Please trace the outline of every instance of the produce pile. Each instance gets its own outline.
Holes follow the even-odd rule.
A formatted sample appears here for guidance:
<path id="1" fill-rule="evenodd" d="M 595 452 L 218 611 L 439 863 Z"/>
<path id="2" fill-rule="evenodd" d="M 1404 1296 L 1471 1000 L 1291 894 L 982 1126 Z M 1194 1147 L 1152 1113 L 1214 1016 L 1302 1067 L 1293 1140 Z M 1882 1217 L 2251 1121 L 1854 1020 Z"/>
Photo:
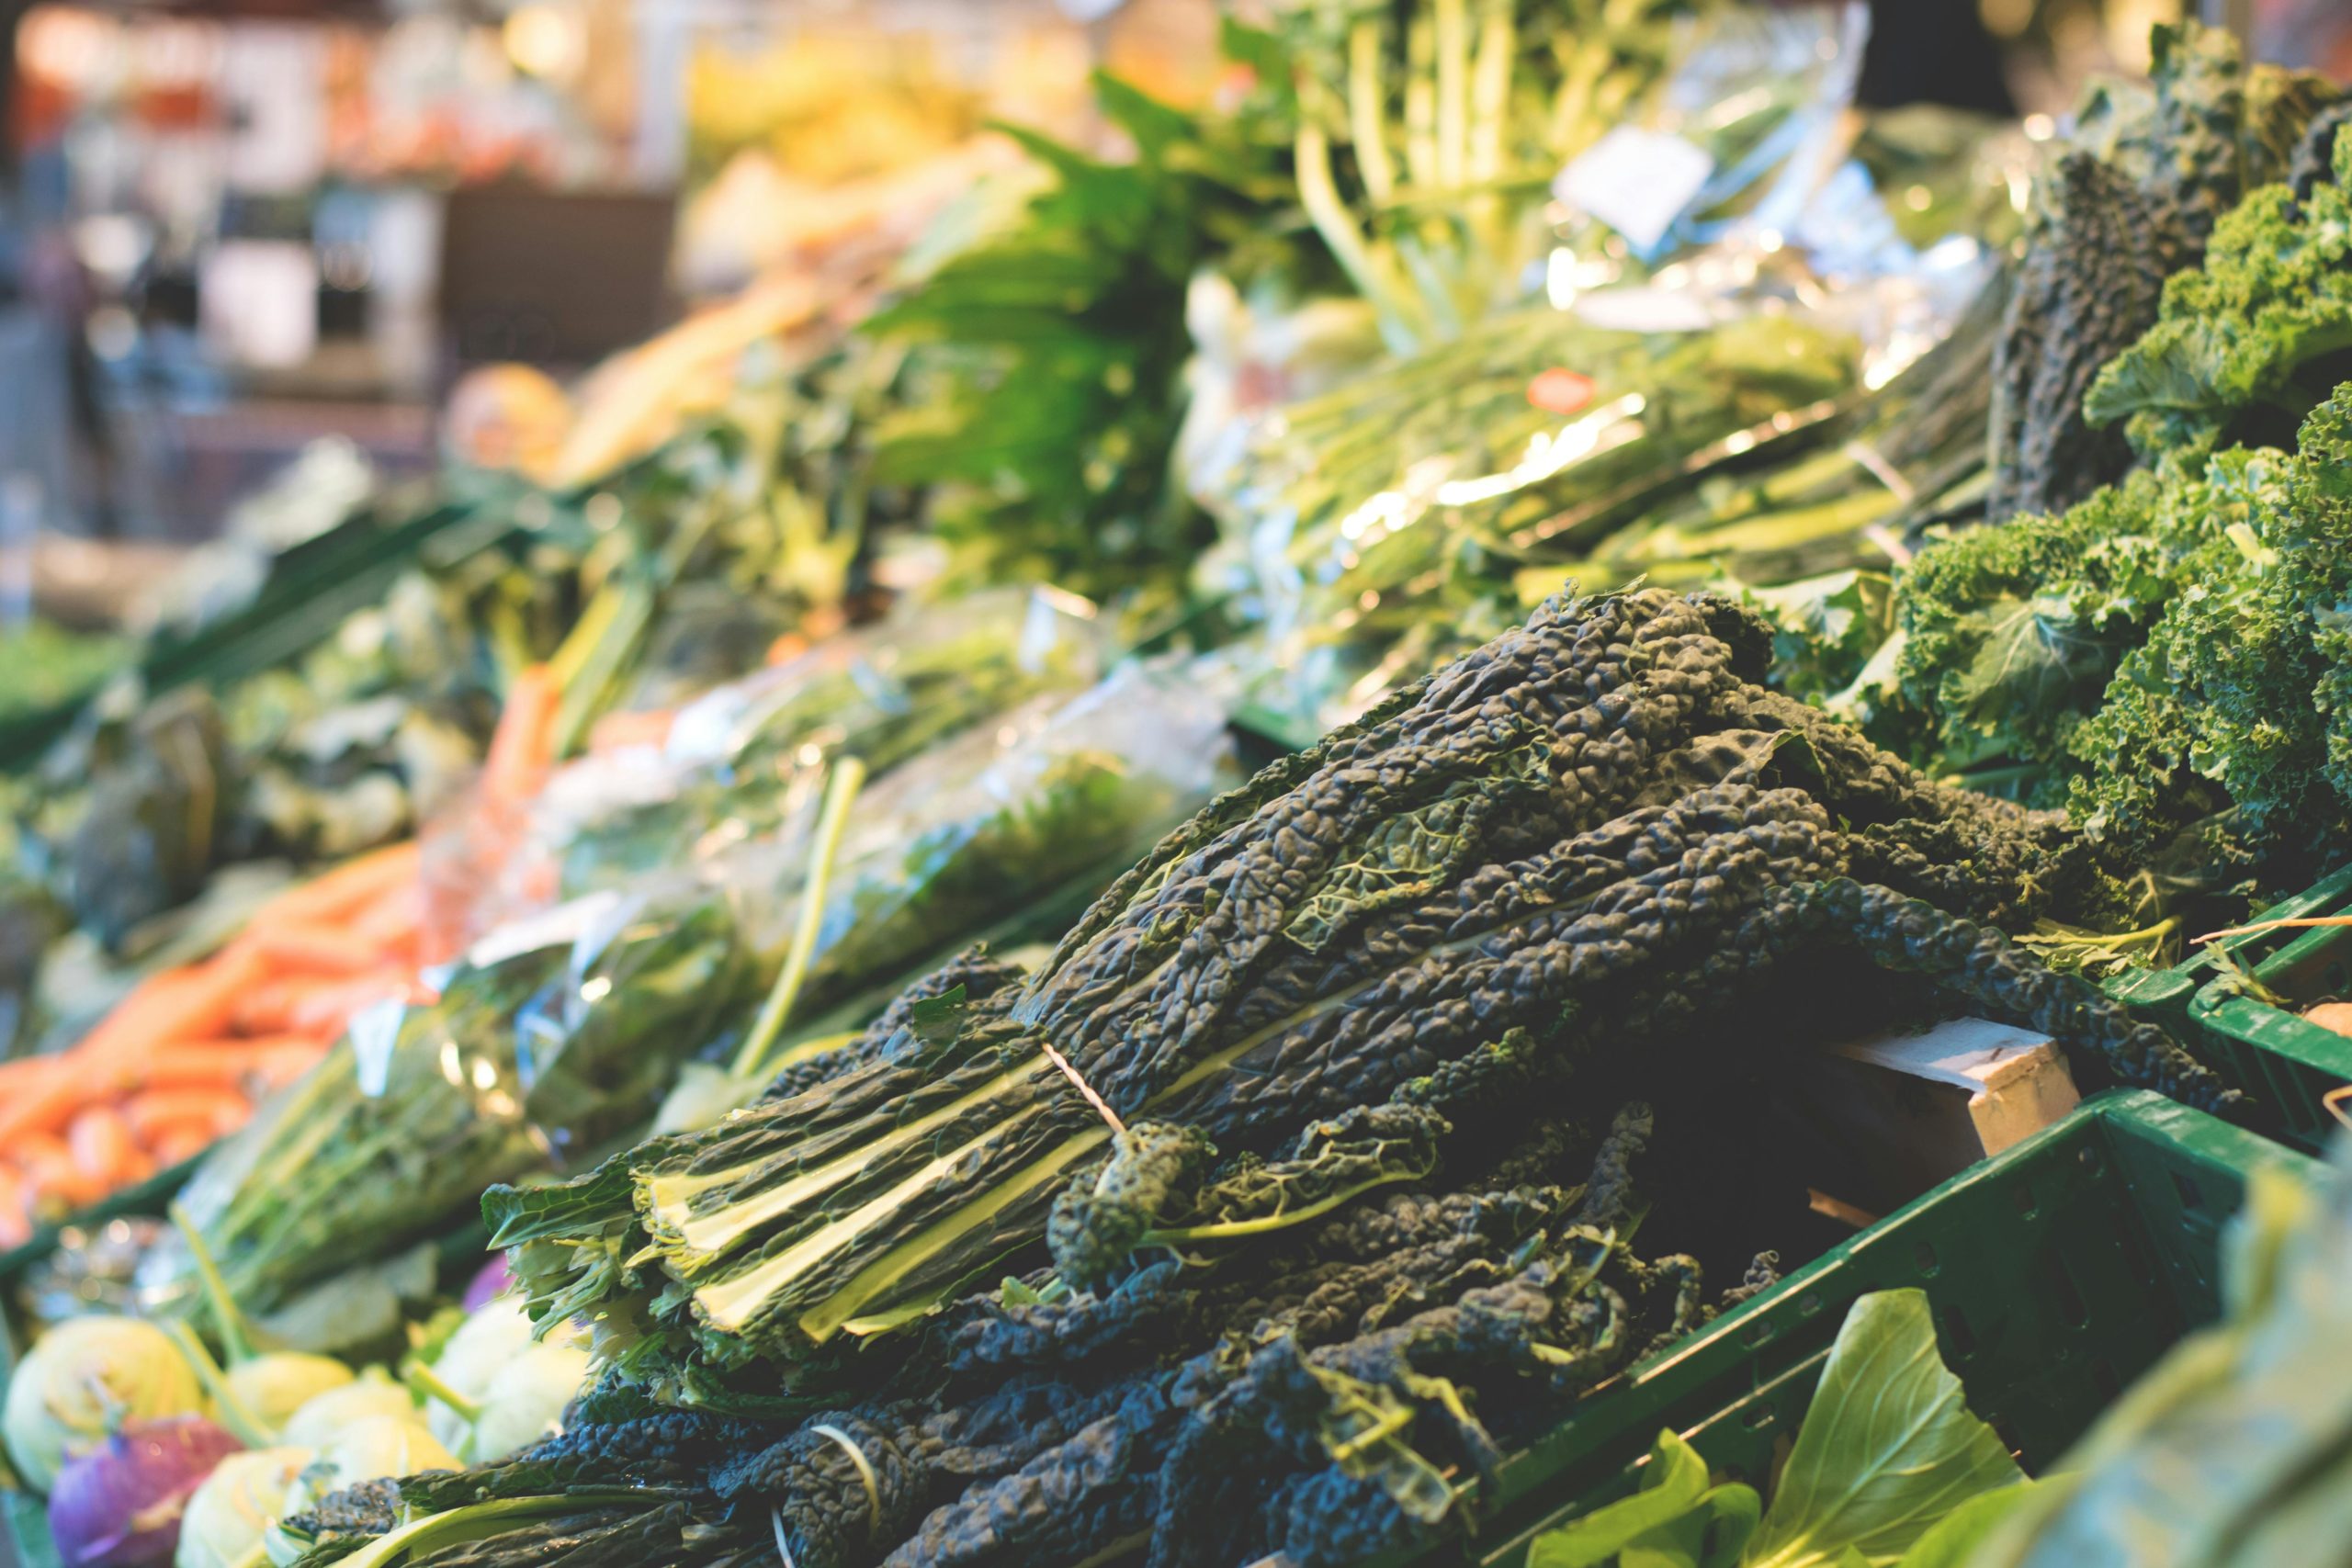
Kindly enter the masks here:
<path id="1" fill-rule="evenodd" d="M 1810 709 L 1758 686 L 1770 638 L 1736 606 L 1652 591 L 1549 604 L 1530 623 L 1209 807 L 1120 882 L 1029 976 L 974 956 L 910 989 L 850 1050 L 781 1076 L 760 1105 L 707 1131 L 656 1139 L 563 1186 L 494 1190 L 484 1205 L 537 1318 L 587 1321 L 608 1381 L 564 1438 L 503 1471 L 401 1491 L 417 1536 L 539 1514 L 684 1562 L 726 1562 L 761 1539 L 756 1497 L 796 1562 L 1079 1560 L 1148 1533 L 1153 1562 L 1342 1562 L 1457 1527 L 1456 1487 L 1571 1397 L 1696 1322 L 1705 1298 L 1695 1261 L 1624 1256 L 1649 1111 L 1627 1102 L 1696 1069 L 1742 1077 L 1766 1069 L 1771 1043 L 1936 1012 L 1939 994 L 2048 1030 L 2079 1053 L 2085 1076 L 2148 1084 L 2219 1108 L 2233 1097 L 2173 1042 L 1969 918 L 2029 919 L 2064 885 L 2046 819 L 1934 785 Z M 1577 1191 L 1454 1176 L 1465 1150 L 1504 1150 L 1499 1174 L 1566 1174 L 1612 1121 Z M 601 1488 L 657 1485 L 677 1505 L 657 1519 L 639 1505 L 569 1517 Z M 957 1296 L 1000 1259 L 1043 1244 L 1051 1264 L 981 1297 Z M 364 1520 L 321 1516 L 312 1562 L 337 1561 Z M 1346 1201 L 1394 1184 L 1410 1194 L 1327 1221 Z M 1774 1021 L 1760 1039 L 1724 1027 L 1740 1013 Z M 403 1517 L 379 1497 L 371 1535 Z M 508 1562 L 546 1549 L 526 1530 Z"/>
<path id="2" fill-rule="evenodd" d="M 0 913 L 0 1304 L 9 1467 L 73 1568 L 371 1568 L 1394 1565 L 1486 1549 L 1497 1507 L 1724 1314 L 1752 1349 L 1820 1307 L 1800 1272 L 1875 1218 L 1836 1191 L 1804 1100 L 1828 1048 L 1986 1019 L 2047 1038 L 2082 1094 L 2132 1088 L 2182 1118 L 2275 1126 L 2274 1081 L 2118 999 L 2136 976 L 2341 864 L 2352 844 L 2344 614 L 2352 590 L 2352 97 L 2193 27 L 2158 29 L 2149 81 L 2101 87 L 2053 140 L 1952 118 L 1853 112 L 1860 24 L 1843 12 L 1618 0 L 1301 1 L 1225 28 L 1246 80 L 1199 109 L 1100 82 L 1101 146 L 1013 134 L 1027 167 L 984 180 L 901 257 L 778 280 L 608 371 L 560 459 L 444 476 L 445 521 L 384 599 L 222 682 L 110 694 L 6 793 Z M 2117 1533 L 2182 1431 L 2242 1419 L 2331 1322 L 2309 1297 L 2341 1219 L 2258 1193 L 2225 1325 L 2121 1402 L 2061 1480 L 2028 1480 L 2008 1436 L 1971 1414 L 1952 1263 L 1922 1244 L 1918 1291 L 1855 1295 L 1782 1466 L 1731 1475 L 1680 1409 L 1617 1497 L 1514 1545 L 1537 1565 L 2037 1563 Z M 2320 1529 L 2326 1376 L 2256 1450 L 2283 1508 L 2239 1531 Z M 708 412 L 715 350 L 756 336 Z"/>

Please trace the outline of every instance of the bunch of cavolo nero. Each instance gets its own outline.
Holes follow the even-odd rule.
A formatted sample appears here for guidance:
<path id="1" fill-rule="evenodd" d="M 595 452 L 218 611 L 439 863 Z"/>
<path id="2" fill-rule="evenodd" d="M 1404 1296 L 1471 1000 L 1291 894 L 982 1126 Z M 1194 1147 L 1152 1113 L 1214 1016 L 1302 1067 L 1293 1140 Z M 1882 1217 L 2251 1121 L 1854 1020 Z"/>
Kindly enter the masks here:
<path id="1" fill-rule="evenodd" d="M 1632 1246 L 1689 1081 L 1747 1082 L 1825 1030 L 1928 1019 L 1954 1004 L 2041 1027 L 2065 1043 L 2085 1079 L 2150 1086 L 2210 1107 L 2233 1097 L 2181 1047 L 2076 977 L 2048 971 L 1994 930 L 2100 898 L 2107 868 L 2062 818 L 1943 787 L 1762 682 L 1771 639 L 1750 613 L 1721 598 L 1651 591 L 1549 602 L 1529 622 L 1213 803 L 1116 883 L 1033 972 L 970 952 L 903 994 L 854 1044 L 787 1067 L 755 1105 L 702 1130 L 650 1139 L 566 1184 L 492 1190 L 484 1207 L 537 1319 L 586 1325 L 604 1374 L 562 1435 L 489 1469 L 369 1483 L 284 1523 L 306 1562 L 747 1562 L 930 1564 L 1070 1561 L 1132 1545 L 1156 1563 L 1339 1563 L 1464 1529 L 1478 1475 L 1598 1382 L 1773 1278 L 1766 1259 L 1720 1292 L 1690 1256 Z"/>

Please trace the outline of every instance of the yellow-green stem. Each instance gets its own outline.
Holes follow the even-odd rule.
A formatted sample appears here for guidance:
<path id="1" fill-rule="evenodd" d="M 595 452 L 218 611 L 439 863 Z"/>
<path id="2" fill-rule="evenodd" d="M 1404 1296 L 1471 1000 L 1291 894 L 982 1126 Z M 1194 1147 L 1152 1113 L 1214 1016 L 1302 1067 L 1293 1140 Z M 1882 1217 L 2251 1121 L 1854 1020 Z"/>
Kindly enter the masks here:
<path id="1" fill-rule="evenodd" d="M 846 830 L 850 810 L 865 782 L 866 771 L 859 758 L 843 757 L 832 764 L 804 886 L 801 909 L 786 963 L 732 1067 L 733 1076 L 742 1079 L 757 1076 L 763 1068 L 806 980 L 821 928 L 832 872 Z"/>

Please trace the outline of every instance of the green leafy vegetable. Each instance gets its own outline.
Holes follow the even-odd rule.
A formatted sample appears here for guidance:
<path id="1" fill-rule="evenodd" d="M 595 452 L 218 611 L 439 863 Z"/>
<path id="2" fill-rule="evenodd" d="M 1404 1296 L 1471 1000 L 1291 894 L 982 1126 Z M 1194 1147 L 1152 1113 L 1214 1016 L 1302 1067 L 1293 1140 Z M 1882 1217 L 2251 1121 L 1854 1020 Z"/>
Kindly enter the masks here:
<path id="1" fill-rule="evenodd" d="M 1600 1568 L 1618 1562 L 1635 1568 L 1733 1568 L 1759 1518 L 1760 1501 L 1754 1489 L 1736 1483 L 1710 1487 L 1708 1467 L 1694 1449 L 1670 1430 L 1663 1430 L 1650 1451 L 1640 1491 L 1634 1496 L 1595 1510 L 1540 1537 L 1529 1546 L 1528 1568 Z"/>
<path id="2" fill-rule="evenodd" d="M 1027 130 L 1007 130 L 1053 176 L 1013 221 L 945 258 L 865 324 L 864 333 L 910 355 L 911 390 L 872 431 L 877 479 L 926 490 L 929 522 L 959 555 L 965 571 L 983 581 L 1046 581 L 1098 596 L 1172 588 L 1204 536 L 1205 520 L 1169 482 L 1169 460 L 1181 420 L 1181 378 L 1191 344 L 1184 322 L 1185 288 L 1194 269 L 1231 243 L 1270 194 L 1264 159 L 1242 126 L 1224 118 L 1195 118 L 1151 100 L 1112 77 L 1096 77 L 1097 104 L 1135 144 L 1132 162 L 1101 163 Z"/>
<path id="3" fill-rule="evenodd" d="M 1946 1514 L 1979 1494 L 2015 1484 L 2025 1479 L 2001 1438 L 1967 1410 L 1961 1383 L 1942 1364 L 1926 1296 L 1915 1290 L 1863 1296 L 1850 1310 L 1747 1560 L 1758 1568 L 1794 1568 L 1839 1562 L 1850 1550 L 1874 1566 L 1895 1562 Z"/>
<path id="4" fill-rule="evenodd" d="M 2084 406 L 2087 418 L 2101 423 L 2129 419 L 2134 446 L 2144 455 L 2209 450 L 2237 433 L 2242 415 L 2257 412 L 2271 423 L 2250 433 L 2261 439 L 2311 410 L 2341 378 L 2343 352 L 2352 349 L 2352 136 L 2335 133 L 2331 180 L 2300 195 L 2282 182 L 2255 190 L 2218 222 L 2201 266 L 2180 273 L 2165 283 L 2160 317 L 2147 334 L 2103 368 Z"/>
<path id="5" fill-rule="evenodd" d="M 2299 137 L 2341 90 L 2316 76 L 2262 65 L 2247 70 L 2240 44 L 2227 32 L 2189 23 L 2154 28 L 2147 85 L 2100 86 L 2079 114 L 2072 147 L 2037 186 L 2022 265 L 1995 351 L 1991 520 L 2060 511 L 2122 476 L 2132 457 L 2118 433 L 2095 428 L 2123 412 L 2130 396 L 2108 365 L 2160 321 L 2181 304 L 2165 280 L 2204 259 L 2221 217 L 2250 191 L 2287 175 Z M 2223 220 L 2232 245 L 2247 231 Z"/>
<path id="6" fill-rule="evenodd" d="M 1742 1484 L 1710 1486 L 1704 1460 L 1671 1430 L 1660 1432 L 1636 1495 L 1599 1508 L 1539 1539 L 1530 1551 L 1530 1568 L 1953 1568 L 2030 1495 L 2030 1488 L 2001 1439 L 1966 1409 L 1960 1382 L 1942 1364 L 1926 1296 L 1914 1289 L 1860 1297 L 1848 1314 L 1767 1510 L 1758 1520 L 1757 1494 Z"/>
<path id="7" fill-rule="evenodd" d="M 658 1385 L 758 1357 L 795 1368 L 910 1325 L 1042 1239 L 1090 1280 L 1153 1235 L 1227 1240 L 1314 1217 L 1327 1200 L 1426 1167 L 1438 1122 L 1540 1082 L 1571 1083 L 1605 1041 L 1734 1005 L 1742 989 L 1806 951 L 1851 943 L 1869 961 L 1924 969 L 1984 1005 L 2046 1019 L 2120 1073 L 2211 1099 L 2213 1081 L 2155 1032 L 2137 1029 L 2079 981 L 2048 976 L 1970 923 L 1854 875 L 1883 876 L 1972 910 L 2024 919 L 2066 878 L 2046 822 L 1928 784 L 1805 706 L 1755 684 L 1768 636 L 1734 604 L 1655 591 L 1548 604 L 1529 624 L 1198 814 L 1110 889 L 1034 976 L 956 968 L 910 995 L 916 1006 L 974 980 L 954 1028 L 918 1033 L 901 1007 L 812 1077 L 787 1072 L 763 1104 L 710 1130 L 652 1141 L 557 1191 L 493 1190 L 484 1211 L 542 1322 L 588 1310 L 610 1359 Z M 1201 1195 L 1204 1142 L 1270 1161 Z M 1693 953 L 1724 953 L 1721 969 L 1691 969 Z"/>

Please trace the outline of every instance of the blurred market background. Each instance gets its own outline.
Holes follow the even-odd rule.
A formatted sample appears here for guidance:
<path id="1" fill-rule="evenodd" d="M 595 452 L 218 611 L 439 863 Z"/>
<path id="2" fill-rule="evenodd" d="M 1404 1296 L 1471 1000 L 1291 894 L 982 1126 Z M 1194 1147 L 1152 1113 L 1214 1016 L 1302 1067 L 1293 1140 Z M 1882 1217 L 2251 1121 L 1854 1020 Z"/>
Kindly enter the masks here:
<path id="1" fill-rule="evenodd" d="M 0 4 L 0 92 L 7 130 L 0 210 L 0 524 L 10 545 L 0 614 L 19 621 L 37 596 L 70 626 L 139 613 L 136 590 L 171 553 L 221 534 L 241 498 L 303 456 L 299 490 L 318 502 L 255 525 L 298 531 L 381 478 L 422 473 L 451 440 L 469 457 L 526 428 L 555 445 L 567 412 L 556 389 L 676 319 L 733 302 L 729 341 L 838 305 L 842 283 L 1011 150 L 983 128 L 1000 117 L 1082 141 L 1093 135 L 1088 73 L 1103 64 L 1163 99 L 1195 102 L 1219 89 L 1214 0 L 220 0 L 119 4 Z M 1905 0 L 1881 6 L 1861 96 L 2054 115 L 2097 71 L 2143 68 L 2149 24 L 2174 11 L 2164 0 Z M 2323 0 L 2258 0 L 2221 17 L 2250 31 L 2256 57 L 2352 73 L 2352 9 Z M 512 362 L 555 380 L 513 372 L 466 381 L 469 370 Z"/>

